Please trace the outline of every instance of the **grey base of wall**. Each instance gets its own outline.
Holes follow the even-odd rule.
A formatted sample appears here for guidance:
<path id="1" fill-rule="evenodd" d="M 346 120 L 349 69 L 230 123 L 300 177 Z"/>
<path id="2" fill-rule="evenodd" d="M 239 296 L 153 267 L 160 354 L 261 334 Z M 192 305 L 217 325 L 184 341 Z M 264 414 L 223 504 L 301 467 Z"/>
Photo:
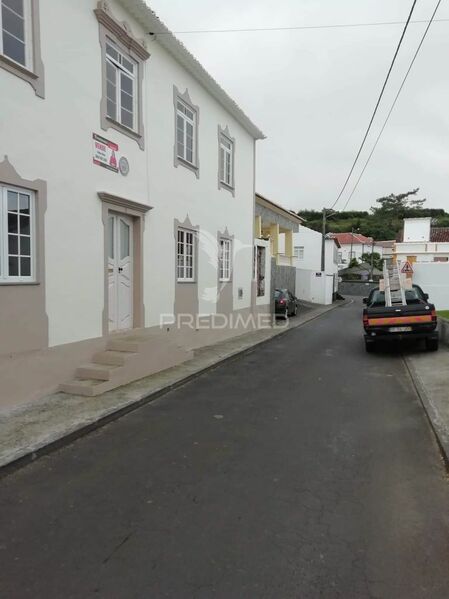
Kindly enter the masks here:
<path id="1" fill-rule="evenodd" d="M 378 287 L 378 283 L 373 283 L 358 281 L 344 281 L 339 283 L 338 292 L 343 296 L 361 296 L 365 297 L 369 295 L 370 291 L 375 288 Z"/>

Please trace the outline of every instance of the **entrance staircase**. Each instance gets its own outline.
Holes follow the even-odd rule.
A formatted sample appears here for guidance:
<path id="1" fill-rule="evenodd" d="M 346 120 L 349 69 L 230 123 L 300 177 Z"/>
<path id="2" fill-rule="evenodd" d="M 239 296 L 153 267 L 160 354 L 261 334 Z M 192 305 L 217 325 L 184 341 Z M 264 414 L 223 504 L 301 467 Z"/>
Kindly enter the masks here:
<path id="1" fill-rule="evenodd" d="M 95 354 L 90 363 L 77 368 L 74 380 L 61 384 L 59 390 L 66 393 L 93 397 L 126 384 L 177 365 L 193 357 L 193 352 L 179 345 L 163 332 L 147 334 L 134 331 L 130 334 L 113 337 L 107 340 L 104 351 Z"/>
<path id="2" fill-rule="evenodd" d="M 393 263 L 387 265 L 385 260 L 383 267 L 383 273 L 385 288 L 385 303 L 386 307 L 406 305 L 405 293 L 403 285 L 403 281 L 400 273 L 399 272 L 398 265 Z"/>

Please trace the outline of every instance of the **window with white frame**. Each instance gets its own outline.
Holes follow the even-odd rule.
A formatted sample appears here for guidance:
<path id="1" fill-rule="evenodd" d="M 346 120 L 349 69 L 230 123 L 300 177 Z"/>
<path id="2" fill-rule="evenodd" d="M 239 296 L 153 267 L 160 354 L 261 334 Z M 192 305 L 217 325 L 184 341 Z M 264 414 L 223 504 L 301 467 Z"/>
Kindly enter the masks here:
<path id="1" fill-rule="evenodd" d="M 177 281 L 194 281 L 195 273 L 195 232 L 185 229 L 179 228 L 177 234 Z"/>
<path id="2" fill-rule="evenodd" d="M 234 166 L 233 161 L 233 141 L 231 140 L 225 135 L 222 132 L 220 135 L 220 154 L 219 158 L 220 162 L 219 166 L 220 168 L 220 182 L 230 187 L 233 187 L 233 182 L 234 178 L 233 173 Z"/>
<path id="3" fill-rule="evenodd" d="M 197 116 L 194 110 L 178 98 L 176 106 L 176 140 L 177 156 L 190 164 L 195 165 L 196 163 L 196 141 L 195 137 L 196 133 L 196 120 Z"/>
<path id="4" fill-rule="evenodd" d="M 31 13 L 30 0 L 0 0 L 1 9 L 0 14 L 0 53 L 17 63 L 32 71 L 31 27 Z"/>
<path id="5" fill-rule="evenodd" d="M 294 250 L 295 256 L 297 259 L 302 260 L 304 259 L 304 246 L 295 246 Z"/>
<path id="6" fill-rule="evenodd" d="M 13 187 L 0 185 L 0 282 L 25 282 L 34 280 L 34 252 L 34 197 L 33 192 Z"/>
<path id="7" fill-rule="evenodd" d="M 106 111 L 107 117 L 129 129 L 137 131 L 137 76 L 138 64 L 129 56 L 120 51 L 118 48 L 111 40 L 107 39 L 106 44 L 106 93 L 107 97 L 106 104 L 107 108 Z"/>
<path id="8" fill-rule="evenodd" d="M 221 238 L 219 242 L 219 277 L 220 281 L 228 281 L 231 279 L 232 259 L 232 243 L 230 239 Z"/>

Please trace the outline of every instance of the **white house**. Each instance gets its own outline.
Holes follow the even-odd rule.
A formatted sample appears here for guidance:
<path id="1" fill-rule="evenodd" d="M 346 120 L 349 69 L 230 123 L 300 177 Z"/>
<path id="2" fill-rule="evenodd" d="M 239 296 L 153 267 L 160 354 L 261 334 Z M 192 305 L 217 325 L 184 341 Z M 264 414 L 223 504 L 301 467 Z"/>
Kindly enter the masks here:
<path id="1" fill-rule="evenodd" d="M 419 262 L 449 262 L 449 227 L 432 227 L 432 220 L 429 216 L 423 218 L 408 218 L 404 219 L 403 229 L 400 241 L 395 243 L 394 252 L 395 259 L 399 262 L 403 262 L 408 261 L 412 263 Z"/>
<path id="2" fill-rule="evenodd" d="M 245 323 L 229 324 L 229 316 L 244 318 L 269 311 L 269 289 L 257 296 L 253 265 L 255 142 L 265 136 L 148 7 L 143 0 L 82 0 L 3 0 L 0 49 L 0 405 L 15 405 L 58 389 L 92 395 L 189 358 L 191 348 L 240 331 Z M 214 315 L 226 316 L 224 327 L 212 327 Z M 269 261 L 259 263 L 270 281 Z"/>
<path id="3" fill-rule="evenodd" d="M 359 233 L 351 232 L 345 233 L 329 233 L 330 237 L 337 239 L 340 245 L 339 256 L 339 265 L 340 269 L 348 268 L 349 265 L 352 259 L 362 260 L 362 255 L 366 253 L 371 253 L 373 246 L 373 239 L 365 236 Z M 374 241 L 374 251 L 378 253 L 382 256 L 383 252 L 383 248 L 381 244 L 377 245 Z"/>
<path id="4" fill-rule="evenodd" d="M 298 232 L 294 234 L 294 246 L 296 273 L 296 292 L 299 298 L 313 303 L 326 304 L 332 303 L 334 295 L 338 288 L 338 277 L 339 245 L 338 240 L 327 236 L 325 243 L 325 269 L 323 273 L 321 268 L 322 234 L 304 226 L 299 226 Z"/>

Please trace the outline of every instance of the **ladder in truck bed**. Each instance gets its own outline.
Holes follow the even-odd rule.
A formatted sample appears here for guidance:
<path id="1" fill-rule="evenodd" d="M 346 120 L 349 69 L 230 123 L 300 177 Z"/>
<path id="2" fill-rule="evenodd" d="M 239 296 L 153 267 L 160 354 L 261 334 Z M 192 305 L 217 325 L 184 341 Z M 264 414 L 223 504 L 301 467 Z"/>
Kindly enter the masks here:
<path id="1" fill-rule="evenodd" d="M 386 307 L 406 305 L 405 292 L 401 275 L 397 264 L 391 263 L 388 266 L 385 260 L 383 266 L 383 271 L 385 290 L 385 303 Z"/>

